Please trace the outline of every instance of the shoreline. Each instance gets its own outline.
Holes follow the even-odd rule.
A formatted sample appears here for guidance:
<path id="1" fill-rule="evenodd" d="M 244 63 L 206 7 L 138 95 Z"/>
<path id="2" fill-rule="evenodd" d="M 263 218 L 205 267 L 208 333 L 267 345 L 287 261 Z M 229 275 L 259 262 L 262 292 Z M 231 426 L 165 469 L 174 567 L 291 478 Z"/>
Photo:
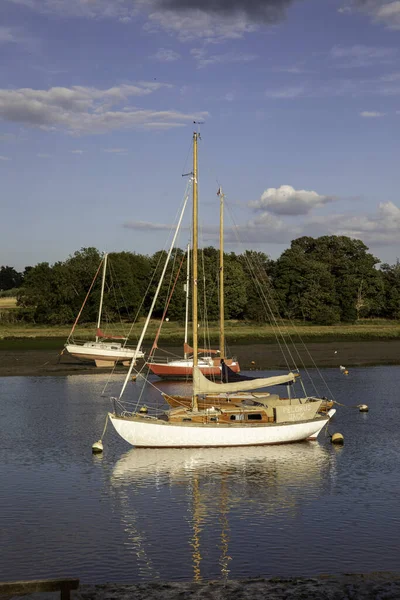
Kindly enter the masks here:
<path id="1" fill-rule="evenodd" d="M 330 600 L 335 598 L 364 600 L 400 598 L 400 574 L 391 572 L 377 572 L 365 574 L 319 575 L 314 577 L 266 578 L 261 577 L 248 579 L 199 582 L 150 582 L 122 585 L 112 583 L 93 585 L 82 584 L 77 591 L 72 593 L 72 600 L 130 600 L 134 598 L 138 600 L 178 600 L 189 597 L 194 600 L 222 600 L 258 600 L 263 597 L 272 600 L 283 600 L 289 598 L 293 600 Z"/>
<path id="2" fill-rule="evenodd" d="M 400 365 L 400 340 L 381 340 L 377 341 L 359 341 L 317 342 L 309 343 L 306 347 L 300 344 L 295 344 L 296 352 L 291 348 L 292 355 L 296 358 L 299 367 L 338 368 L 341 364 L 349 368 L 385 365 Z M 0 377 L 15 376 L 59 376 L 110 373 L 112 369 L 106 368 L 96 368 L 94 364 L 82 362 L 64 353 L 61 357 L 60 351 L 53 348 L 41 349 L 35 349 L 30 343 L 25 350 L 22 343 L 8 349 L 0 348 Z M 278 344 L 270 343 L 258 344 L 235 344 L 230 347 L 231 354 L 238 357 L 242 371 L 273 369 L 287 369 L 287 365 Z M 182 350 L 181 346 L 165 346 L 164 350 L 178 356 Z M 119 365 L 113 373 L 123 374 L 127 373 L 127 368 Z M 139 368 L 143 365 L 141 360 L 138 364 Z M 298 351 L 302 360 L 298 360 Z"/>

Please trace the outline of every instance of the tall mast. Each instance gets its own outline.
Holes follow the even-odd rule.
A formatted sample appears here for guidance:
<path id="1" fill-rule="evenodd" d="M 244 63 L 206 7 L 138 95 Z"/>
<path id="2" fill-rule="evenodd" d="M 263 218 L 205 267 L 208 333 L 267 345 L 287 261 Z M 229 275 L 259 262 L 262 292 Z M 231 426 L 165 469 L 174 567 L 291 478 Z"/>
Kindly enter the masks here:
<path id="1" fill-rule="evenodd" d="M 105 279 L 106 273 L 107 259 L 108 255 L 106 252 L 104 255 L 104 260 L 102 277 L 101 292 L 100 302 L 98 316 L 97 324 L 96 337 L 96 342 L 98 342 L 99 338 L 97 334 L 100 327 L 101 321 L 103 302 L 104 295 Z"/>
<path id="2" fill-rule="evenodd" d="M 197 146 L 199 134 L 196 132 L 193 133 L 193 218 L 192 222 L 193 232 L 192 241 L 193 245 L 192 256 L 192 312 L 193 334 L 193 371 L 198 365 L 198 280 L 198 264 L 197 260 L 198 244 L 198 165 Z M 192 410 L 197 411 L 198 409 L 197 395 L 193 394 L 192 399 Z"/>
<path id="3" fill-rule="evenodd" d="M 186 296 L 185 319 L 185 327 L 184 348 L 186 349 L 188 341 L 188 324 L 189 302 L 190 278 L 190 244 L 188 244 L 187 249 L 187 265 L 186 288 Z M 184 358 L 187 360 L 188 354 L 185 350 L 184 354 Z"/>
<path id="4" fill-rule="evenodd" d="M 220 320 L 220 341 L 219 345 L 220 353 L 220 358 L 225 358 L 225 347 L 224 324 L 224 236 L 223 232 L 224 226 L 224 195 L 221 188 L 219 188 L 218 193 L 220 197 L 220 258 L 219 271 L 220 275 L 219 284 L 219 292 L 220 296 L 219 298 Z"/>

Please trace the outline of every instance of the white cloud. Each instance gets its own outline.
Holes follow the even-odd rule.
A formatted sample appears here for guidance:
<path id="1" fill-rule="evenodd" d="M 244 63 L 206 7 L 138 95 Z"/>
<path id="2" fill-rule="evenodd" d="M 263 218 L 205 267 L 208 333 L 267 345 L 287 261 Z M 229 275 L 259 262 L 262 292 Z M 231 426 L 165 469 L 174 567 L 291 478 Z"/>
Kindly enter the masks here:
<path id="1" fill-rule="evenodd" d="M 368 46 L 362 45 L 354 45 L 349 47 L 341 46 L 335 46 L 330 50 L 330 55 L 333 60 L 345 61 L 335 65 L 341 68 L 367 67 L 379 64 L 392 63 L 398 53 L 398 48 Z"/>
<path id="2" fill-rule="evenodd" d="M 124 228 L 143 231 L 169 231 L 174 227 L 171 225 L 154 223 L 143 221 L 130 221 L 123 224 Z"/>
<path id="3" fill-rule="evenodd" d="M 271 243 L 286 244 L 301 235 L 301 229 L 297 226 L 290 225 L 286 222 L 269 213 L 264 212 L 255 219 L 247 222 L 233 229 L 226 229 L 224 233 L 226 243 L 234 243 L 239 241 L 245 244 L 253 244 Z M 219 239 L 217 231 L 215 235 L 215 240 Z"/>
<path id="4" fill-rule="evenodd" d="M 148 14 L 148 20 L 144 27 L 145 30 L 151 32 L 157 32 L 161 29 L 172 35 L 176 35 L 180 41 L 185 42 L 195 40 L 202 40 L 206 43 L 218 43 L 222 41 L 243 38 L 246 33 L 250 33 L 257 30 L 258 26 L 251 22 L 242 14 L 232 16 L 228 15 L 223 18 L 219 17 L 214 14 L 195 9 L 182 12 L 178 12 L 170 10 L 157 10 Z"/>
<path id="5" fill-rule="evenodd" d="M 237 63 L 243 63 L 252 61 L 257 59 L 258 55 L 255 54 L 230 52 L 218 54 L 210 55 L 205 48 L 193 48 L 190 52 L 194 59 L 196 60 L 198 68 L 203 68 L 207 66 L 218 64 Z"/>
<path id="6" fill-rule="evenodd" d="M 9 157 L 0 155 L 0 161 L 6 161 L 10 160 Z"/>
<path id="7" fill-rule="evenodd" d="M 35 90 L 31 88 L 25 88 L 14 90 L 0 89 L 0 119 L 33 127 L 37 127 L 47 130 L 60 130 L 75 134 L 102 133 L 115 130 L 136 128 L 157 129 L 165 129 L 181 126 L 191 121 L 207 116 L 207 113 L 188 114 L 173 110 L 163 110 L 159 111 L 139 108 L 129 105 L 130 97 L 146 96 L 162 88 L 172 87 L 167 84 L 152 82 L 140 82 L 133 85 L 123 85 L 103 90 L 97 88 L 76 86 L 71 88 L 55 87 L 48 90 Z"/>
<path id="8" fill-rule="evenodd" d="M 15 29 L 10 27 L 0 26 L 0 44 L 11 43 L 17 43 L 18 41 L 18 36 L 16 33 Z"/>
<path id="9" fill-rule="evenodd" d="M 309 235 L 320 235 L 324 234 L 339 235 L 343 235 L 354 238 L 362 239 L 367 245 L 378 246 L 397 244 L 399 239 L 400 231 L 400 210 L 392 201 L 378 204 L 378 211 L 374 214 L 360 215 L 342 214 L 325 217 L 315 217 L 303 225 L 310 232 Z"/>
<path id="10" fill-rule="evenodd" d="M 374 22 L 382 23 L 390 29 L 400 30 L 400 0 L 356 0 L 356 4 L 360 10 L 364 12 L 370 16 Z"/>
<path id="11" fill-rule="evenodd" d="M 258 211 L 263 211 L 278 215 L 304 215 L 310 213 L 313 209 L 318 208 L 334 200 L 334 197 L 319 195 L 316 191 L 296 190 L 291 185 L 283 185 L 279 188 L 269 188 L 263 192 L 260 200 L 250 203 L 250 207 Z"/>
<path id="12" fill-rule="evenodd" d="M 155 54 L 150 57 L 160 62 L 173 62 L 181 58 L 181 55 L 173 50 L 170 49 L 160 48 Z"/>
<path id="13" fill-rule="evenodd" d="M 75 149 L 77 150 L 73 150 L 69 151 L 73 154 L 75 154 L 79 155 L 83 154 L 84 151 L 79 149 Z"/>
<path id="14" fill-rule="evenodd" d="M 131 0 L 5 0 L 11 3 L 26 7 L 45 14 L 53 14 L 70 17 L 103 18 L 117 19 L 123 22 L 129 22 L 131 18 L 138 14 L 137 4 Z"/>
<path id="15" fill-rule="evenodd" d="M 317 98 L 334 97 L 342 97 L 349 96 L 353 97 L 370 96 L 393 96 L 400 95 L 400 84 L 396 77 L 393 77 L 384 81 L 382 77 L 361 78 L 351 78 L 344 78 L 327 81 L 309 80 L 298 86 L 289 86 L 266 90 L 265 95 L 267 98 L 274 99 Z"/>
<path id="16" fill-rule="evenodd" d="M 305 86 L 296 86 L 294 87 L 290 87 L 280 88 L 272 90 L 267 90 L 265 93 L 265 97 L 273 99 L 291 99 L 303 96 L 308 95 L 308 93 Z"/>
<path id="17" fill-rule="evenodd" d="M 385 113 L 380 112 L 376 111 L 364 111 L 360 113 L 360 116 L 364 118 L 380 118 L 385 116 Z"/>
<path id="18" fill-rule="evenodd" d="M 24 47 L 25 50 L 33 51 L 37 50 L 39 44 L 38 40 L 33 37 L 25 32 L 22 27 L 14 27 L 4 26 L 0 25 L 0 46 L 7 44 L 12 44 Z"/>

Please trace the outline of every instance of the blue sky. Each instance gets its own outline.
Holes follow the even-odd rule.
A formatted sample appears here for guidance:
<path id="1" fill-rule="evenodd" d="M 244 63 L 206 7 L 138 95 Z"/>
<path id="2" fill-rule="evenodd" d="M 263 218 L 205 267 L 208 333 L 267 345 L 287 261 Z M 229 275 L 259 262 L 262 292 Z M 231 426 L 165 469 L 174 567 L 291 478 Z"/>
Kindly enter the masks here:
<path id="1" fill-rule="evenodd" d="M 276 259 L 295 237 L 341 234 L 362 239 L 383 262 L 394 263 L 400 252 L 399 143 L 400 107 L 400 0 L 2 0 L 0 10 L 0 176 L 1 186 L 0 263 L 20 269 L 39 262 L 63 260 L 80 247 L 93 246 L 106 251 L 130 250 L 149 254 L 163 247 L 184 195 L 183 173 L 191 169 L 188 159 L 194 120 L 202 120 L 199 182 L 204 244 L 217 244 L 218 206 L 216 191 L 222 184 L 244 247 L 260 249 Z M 227 249 L 241 251 L 233 242 L 236 235 L 227 218 Z M 188 233 L 184 230 L 179 245 L 185 245 Z"/>

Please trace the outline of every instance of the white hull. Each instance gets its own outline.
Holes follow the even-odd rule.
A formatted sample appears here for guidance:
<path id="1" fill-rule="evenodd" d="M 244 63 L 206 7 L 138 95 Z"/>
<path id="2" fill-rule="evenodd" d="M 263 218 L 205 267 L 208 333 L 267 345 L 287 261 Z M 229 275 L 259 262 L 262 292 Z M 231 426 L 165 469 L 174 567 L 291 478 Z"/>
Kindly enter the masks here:
<path id="1" fill-rule="evenodd" d="M 144 357 L 144 353 L 135 349 L 123 347 L 118 348 L 115 344 L 99 342 L 88 342 L 81 345 L 75 344 L 67 344 L 65 347 L 69 354 L 82 360 L 95 361 L 97 364 L 103 362 L 113 364 L 117 362 L 125 362 L 130 363 L 135 356 L 138 359 Z"/>
<path id="2" fill-rule="evenodd" d="M 309 439 L 316 439 L 321 430 L 329 421 L 331 415 L 317 417 L 310 420 L 291 423 L 272 423 L 256 425 L 217 424 L 173 423 L 152 418 L 142 417 L 119 417 L 109 412 L 109 417 L 118 434 L 132 446 L 161 448 L 174 447 L 221 447 L 248 446 L 289 443 Z"/>

